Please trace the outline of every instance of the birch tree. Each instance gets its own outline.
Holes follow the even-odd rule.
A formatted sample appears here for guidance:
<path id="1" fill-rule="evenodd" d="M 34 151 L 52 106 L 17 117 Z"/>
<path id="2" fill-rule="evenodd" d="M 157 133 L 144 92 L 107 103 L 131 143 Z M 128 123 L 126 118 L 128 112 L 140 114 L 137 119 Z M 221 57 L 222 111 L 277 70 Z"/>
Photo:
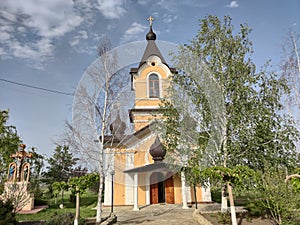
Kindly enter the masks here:
<path id="1" fill-rule="evenodd" d="M 106 156 L 112 153 L 104 147 L 112 143 L 114 138 L 120 138 L 124 133 L 126 128 L 123 123 L 113 127 L 115 131 L 111 133 L 109 128 L 114 118 L 119 112 L 121 106 L 120 101 L 125 101 L 131 98 L 127 96 L 125 91 L 120 95 L 121 90 L 129 83 L 129 75 L 121 71 L 117 71 L 118 62 L 118 58 L 108 38 L 104 36 L 98 48 L 98 53 L 99 57 L 86 71 L 85 80 L 82 80 L 76 91 L 73 110 L 73 118 L 71 123 L 66 124 L 67 130 L 64 135 L 63 140 L 67 142 L 72 148 L 89 167 L 89 169 L 99 172 L 99 185 L 97 205 L 96 223 L 101 223 L 102 207 L 102 197 L 104 180 L 107 173 L 111 168 Z M 108 141 L 107 135 L 111 135 Z"/>

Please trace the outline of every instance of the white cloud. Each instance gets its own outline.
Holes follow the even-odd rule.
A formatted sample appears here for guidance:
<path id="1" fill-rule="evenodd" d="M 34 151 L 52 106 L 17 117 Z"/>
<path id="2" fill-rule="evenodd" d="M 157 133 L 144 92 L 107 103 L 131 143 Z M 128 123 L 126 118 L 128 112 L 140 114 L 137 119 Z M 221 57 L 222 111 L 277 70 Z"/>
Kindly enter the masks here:
<path id="1" fill-rule="evenodd" d="M 15 0 L 13 1 L 7 1 L 6 6 L 11 13 L 16 15 L 21 14 L 25 15 L 25 18 L 23 22 L 25 26 L 36 30 L 39 35 L 45 37 L 58 37 L 63 35 L 72 30 L 76 27 L 84 20 L 73 12 L 73 6 L 71 1 L 65 1 L 55 0 L 39 2 L 32 0 L 23 1 L 21 0 Z"/>
<path id="2" fill-rule="evenodd" d="M 239 6 L 237 2 L 238 1 L 231 1 L 230 4 L 226 5 L 226 7 L 233 8 L 237 8 Z"/>
<path id="3" fill-rule="evenodd" d="M 138 0 L 138 2 L 137 0 L 138 4 L 145 5 L 153 1 L 151 0 Z"/>
<path id="4" fill-rule="evenodd" d="M 4 41 L 10 39 L 10 34 L 7 32 L 2 32 L 4 31 L 0 32 L 0 41 Z"/>
<path id="5" fill-rule="evenodd" d="M 170 23 L 177 19 L 179 17 L 177 15 L 165 14 L 163 16 L 163 22 L 166 23 Z"/>
<path id="6" fill-rule="evenodd" d="M 51 58 L 54 53 L 54 47 L 53 42 L 55 38 L 61 37 L 77 28 L 83 22 L 83 18 L 79 16 L 74 12 L 73 3 L 72 1 L 51 0 L 52 1 L 20 0 L 2 0 L 0 7 L 0 21 L 1 25 L 0 30 L 1 34 L 0 39 L 5 41 L 1 47 L 12 56 L 25 59 L 32 61 L 33 65 L 38 65 L 37 67 L 41 68 L 41 63 L 46 62 L 46 59 Z"/>
<path id="7" fill-rule="evenodd" d="M 200 0 L 202 1 L 197 0 L 193 0 L 177 1 L 164 0 L 160 0 L 156 2 L 157 5 L 165 9 L 170 12 L 175 13 L 183 9 L 181 8 L 184 7 L 197 7 L 204 8 L 209 6 L 213 4 L 217 0 Z"/>
<path id="8" fill-rule="evenodd" d="M 146 32 L 144 31 L 149 27 L 145 26 L 144 26 L 136 22 L 133 22 L 130 27 L 126 30 L 124 36 L 122 38 L 122 42 L 127 42 L 131 40 L 135 39 L 139 37 L 139 34 Z"/>
<path id="9" fill-rule="evenodd" d="M 108 19 L 115 19 L 119 18 L 125 14 L 126 12 L 127 11 L 123 8 L 124 0 L 98 0 L 98 5 L 96 6 L 99 11 Z"/>
<path id="10" fill-rule="evenodd" d="M 13 40 L 8 43 L 10 49 L 15 57 L 22 58 L 34 62 L 31 66 L 35 68 L 42 69 L 45 63 L 52 58 L 53 46 L 50 39 L 44 38 L 35 42 L 27 43 L 22 43 L 16 40 Z"/>
<path id="11" fill-rule="evenodd" d="M 0 47 L 0 56 L 2 56 L 6 55 L 6 53 L 4 49 Z"/>
<path id="12" fill-rule="evenodd" d="M 86 31 L 82 30 L 81 30 L 79 31 L 78 32 L 78 33 L 73 39 L 70 43 L 70 45 L 74 47 L 75 46 L 79 44 L 81 39 L 85 40 L 88 39 L 88 35 Z"/>

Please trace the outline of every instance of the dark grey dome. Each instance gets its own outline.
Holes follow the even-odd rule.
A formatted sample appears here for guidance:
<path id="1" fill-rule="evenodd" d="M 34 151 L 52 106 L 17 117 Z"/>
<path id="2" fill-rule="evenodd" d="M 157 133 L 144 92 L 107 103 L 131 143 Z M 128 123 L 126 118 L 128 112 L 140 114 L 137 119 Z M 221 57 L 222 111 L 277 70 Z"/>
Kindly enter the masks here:
<path id="1" fill-rule="evenodd" d="M 150 150 L 150 154 L 155 162 L 158 162 L 163 160 L 166 154 L 166 150 L 163 147 L 158 137 L 157 136 L 155 142 L 151 145 Z"/>
<path id="2" fill-rule="evenodd" d="M 151 26 L 149 31 L 146 36 L 146 40 L 148 41 L 151 40 L 156 40 L 156 34 L 153 32 L 152 27 L 153 26 Z"/>

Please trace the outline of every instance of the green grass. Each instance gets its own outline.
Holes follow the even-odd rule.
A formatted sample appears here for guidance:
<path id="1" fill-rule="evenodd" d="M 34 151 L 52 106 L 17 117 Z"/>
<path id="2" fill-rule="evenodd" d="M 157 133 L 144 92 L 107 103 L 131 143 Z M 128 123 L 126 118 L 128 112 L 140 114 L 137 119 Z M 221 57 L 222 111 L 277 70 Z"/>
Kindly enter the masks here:
<path id="1" fill-rule="evenodd" d="M 16 217 L 18 221 L 42 220 L 48 220 L 54 216 L 60 214 L 67 213 L 65 212 L 70 212 L 75 214 L 75 203 L 71 203 L 70 200 L 70 192 L 69 194 L 68 192 L 64 194 L 64 208 L 60 210 L 59 206 L 61 203 L 61 196 L 58 196 L 57 200 L 57 204 L 55 204 L 55 199 L 49 199 L 48 204 L 49 208 L 43 210 L 35 214 L 17 214 Z M 84 193 L 86 194 L 81 195 L 80 202 L 80 216 L 81 218 L 85 218 L 94 217 L 96 214 L 96 210 L 93 209 L 96 205 L 97 198 L 97 194 L 96 194 L 89 192 Z"/>

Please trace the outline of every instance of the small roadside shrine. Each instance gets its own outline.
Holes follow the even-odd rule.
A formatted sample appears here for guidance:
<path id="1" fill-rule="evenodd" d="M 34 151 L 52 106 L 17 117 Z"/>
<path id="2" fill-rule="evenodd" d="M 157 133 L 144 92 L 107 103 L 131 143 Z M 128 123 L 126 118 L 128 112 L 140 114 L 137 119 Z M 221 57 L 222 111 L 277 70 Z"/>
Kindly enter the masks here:
<path id="1" fill-rule="evenodd" d="M 14 161 L 9 164 L 7 175 L 7 181 L 5 182 L 5 186 L 4 193 L 0 197 L 0 198 L 4 200 L 11 199 L 17 211 L 22 210 L 32 210 L 34 207 L 34 195 L 30 194 L 28 190 L 30 173 L 30 164 L 27 160 L 32 157 L 32 154 L 25 152 L 26 144 L 20 144 L 18 151 L 10 156 Z"/>

